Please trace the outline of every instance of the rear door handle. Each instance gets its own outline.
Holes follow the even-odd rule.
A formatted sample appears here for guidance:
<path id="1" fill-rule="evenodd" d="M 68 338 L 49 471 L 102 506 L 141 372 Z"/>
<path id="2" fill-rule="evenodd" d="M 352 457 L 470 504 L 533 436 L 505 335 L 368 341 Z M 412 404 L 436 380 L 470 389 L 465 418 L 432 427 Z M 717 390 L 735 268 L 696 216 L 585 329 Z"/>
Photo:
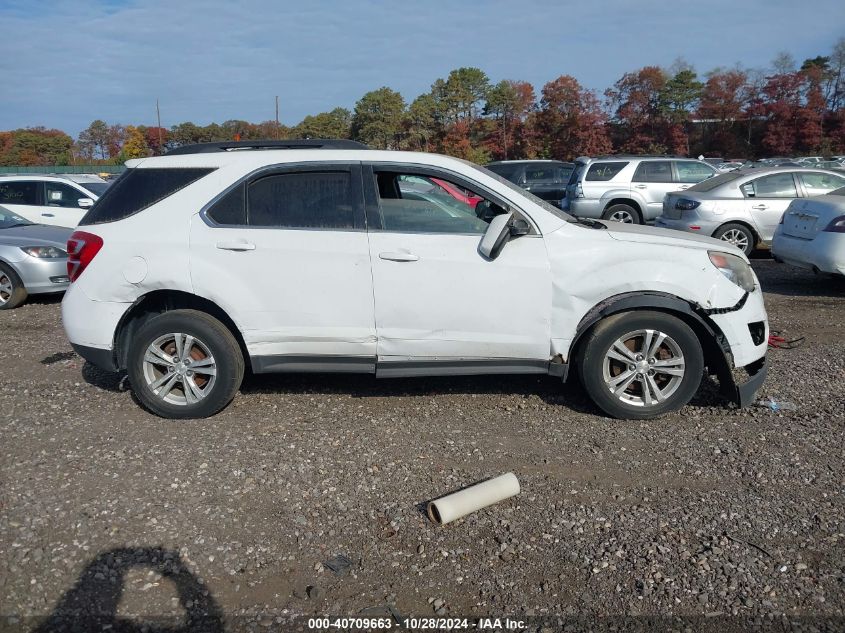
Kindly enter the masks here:
<path id="1" fill-rule="evenodd" d="M 679 188 L 679 190 L 685 190 L 690 186 L 688 185 L 680 185 Z"/>
<path id="2" fill-rule="evenodd" d="M 383 252 L 379 254 L 379 258 L 384 260 L 400 262 L 409 262 L 418 261 L 419 257 L 411 253 L 399 252 Z"/>
<path id="3" fill-rule="evenodd" d="M 760 204 L 758 205 L 752 206 L 753 209 L 762 210 L 764 210 L 768 208 L 768 206 L 764 204 Z"/>
<path id="4" fill-rule="evenodd" d="M 647 187 L 647 185 L 643 184 L 639 184 L 635 185 L 635 188 L 642 189 L 646 189 Z"/>
<path id="5" fill-rule="evenodd" d="M 226 242 L 216 242 L 216 248 L 224 250 L 237 251 L 248 251 L 255 250 L 256 246 L 252 243 L 244 241 L 230 241 Z"/>
<path id="6" fill-rule="evenodd" d="M 53 213 L 41 213 L 42 217 L 55 217 Z"/>

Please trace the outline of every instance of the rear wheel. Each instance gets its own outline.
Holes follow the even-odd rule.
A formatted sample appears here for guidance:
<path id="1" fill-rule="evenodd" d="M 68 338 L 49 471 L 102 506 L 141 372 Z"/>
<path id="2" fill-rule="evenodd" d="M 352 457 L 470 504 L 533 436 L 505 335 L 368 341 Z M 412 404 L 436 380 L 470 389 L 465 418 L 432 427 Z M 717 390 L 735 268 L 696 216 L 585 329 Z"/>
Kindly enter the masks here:
<path id="1" fill-rule="evenodd" d="M 641 224 L 642 222 L 639 212 L 631 205 L 621 203 L 612 205 L 605 210 L 602 216 L 603 219 L 613 221 L 624 223 Z"/>
<path id="2" fill-rule="evenodd" d="M 152 318 L 140 327 L 130 346 L 128 361 L 128 374 L 135 394 L 144 406 L 159 416 L 177 419 L 210 417 L 224 408 L 232 399 L 240 386 L 244 371 L 244 359 L 238 344 L 231 332 L 219 321 L 205 313 L 193 310 L 173 310 Z"/>
<path id="3" fill-rule="evenodd" d="M 646 311 L 638 311 L 613 315 L 599 322 L 584 343 L 580 360 L 580 372 L 585 388 L 597 406 L 613 417 L 628 419 L 648 419 L 681 408 L 693 397 L 700 384 L 704 367 L 701 345 L 695 334 L 683 321 L 665 313 Z"/>
<path id="4" fill-rule="evenodd" d="M 720 227 L 712 236 L 716 238 L 731 244 L 743 251 L 746 255 L 750 255 L 756 245 L 756 240 L 752 231 L 747 227 L 741 224 L 733 223 L 729 223 Z"/>
<path id="5" fill-rule="evenodd" d="M 0 310 L 7 309 L 14 309 L 23 303 L 27 299 L 28 294 L 20 277 L 16 274 L 14 270 L 4 264 L 0 264 Z"/>

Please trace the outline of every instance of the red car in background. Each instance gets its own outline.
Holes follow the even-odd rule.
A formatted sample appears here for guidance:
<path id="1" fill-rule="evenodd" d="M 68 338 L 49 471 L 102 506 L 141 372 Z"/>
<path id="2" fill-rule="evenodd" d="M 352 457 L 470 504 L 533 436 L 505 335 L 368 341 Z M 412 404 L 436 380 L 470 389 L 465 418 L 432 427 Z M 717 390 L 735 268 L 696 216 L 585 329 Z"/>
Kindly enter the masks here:
<path id="1" fill-rule="evenodd" d="M 470 194 L 466 191 L 449 182 L 434 178 L 429 179 L 451 196 L 457 200 L 472 207 L 474 209 L 478 203 L 483 199 L 478 196 Z"/>

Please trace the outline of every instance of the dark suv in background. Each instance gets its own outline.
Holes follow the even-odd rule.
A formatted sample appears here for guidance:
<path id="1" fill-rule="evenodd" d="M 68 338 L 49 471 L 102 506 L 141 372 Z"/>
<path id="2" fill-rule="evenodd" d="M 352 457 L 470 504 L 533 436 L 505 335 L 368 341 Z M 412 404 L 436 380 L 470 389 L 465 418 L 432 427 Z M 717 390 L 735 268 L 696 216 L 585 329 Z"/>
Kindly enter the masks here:
<path id="1" fill-rule="evenodd" d="M 566 195 L 566 187 L 575 166 L 571 163 L 553 160 L 511 160 L 491 162 L 485 166 L 498 175 L 523 188 L 540 198 L 560 207 Z"/>

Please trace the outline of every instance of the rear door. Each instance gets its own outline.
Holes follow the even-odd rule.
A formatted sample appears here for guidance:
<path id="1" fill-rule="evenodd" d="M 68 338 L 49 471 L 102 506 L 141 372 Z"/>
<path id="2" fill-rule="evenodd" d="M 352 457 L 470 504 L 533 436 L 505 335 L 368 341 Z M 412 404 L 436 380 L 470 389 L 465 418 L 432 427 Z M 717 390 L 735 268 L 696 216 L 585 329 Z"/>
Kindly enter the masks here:
<path id="1" fill-rule="evenodd" d="M 674 180 L 672 161 L 668 160 L 642 160 L 636 169 L 631 184 L 632 192 L 643 198 L 646 204 L 643 220 L 652 220 L 661 214 L 663 202 L 666 194 L 678 188 Z"/>
<path id="2" fill-rule="evenodd" d="M 542 199 L 546 200 L 557 206 L 561 206 L 561 200 L 566 196 L 566 187 L 572 170 L 567 165 L 555 163 L 533 163 L 525 166 L 525 189 Z"/>
<path id="3" fill-rule="evenodd" d="M 282 166 L 259 173 L 227 190 L 191 221 L 191 278 L 197 293 L 216 302 L 234 318 L 242 332 L 256 371 L 374 371 L 376 347 L 372 284 L 359 164 L 313 164 L 306 166 Z"/>
<path id="4" fill-rule="evenodd" d="M 761 177 L 744 184 L 740 188 L 745 199 L 744 203 L 747 214 L 751 219 L 759 235 L 765 242 L 770 243 L 776 228 L 789 204 L 799 196 L 796 184 L 796 174 L 789 172 L 780 172 Z"/>

